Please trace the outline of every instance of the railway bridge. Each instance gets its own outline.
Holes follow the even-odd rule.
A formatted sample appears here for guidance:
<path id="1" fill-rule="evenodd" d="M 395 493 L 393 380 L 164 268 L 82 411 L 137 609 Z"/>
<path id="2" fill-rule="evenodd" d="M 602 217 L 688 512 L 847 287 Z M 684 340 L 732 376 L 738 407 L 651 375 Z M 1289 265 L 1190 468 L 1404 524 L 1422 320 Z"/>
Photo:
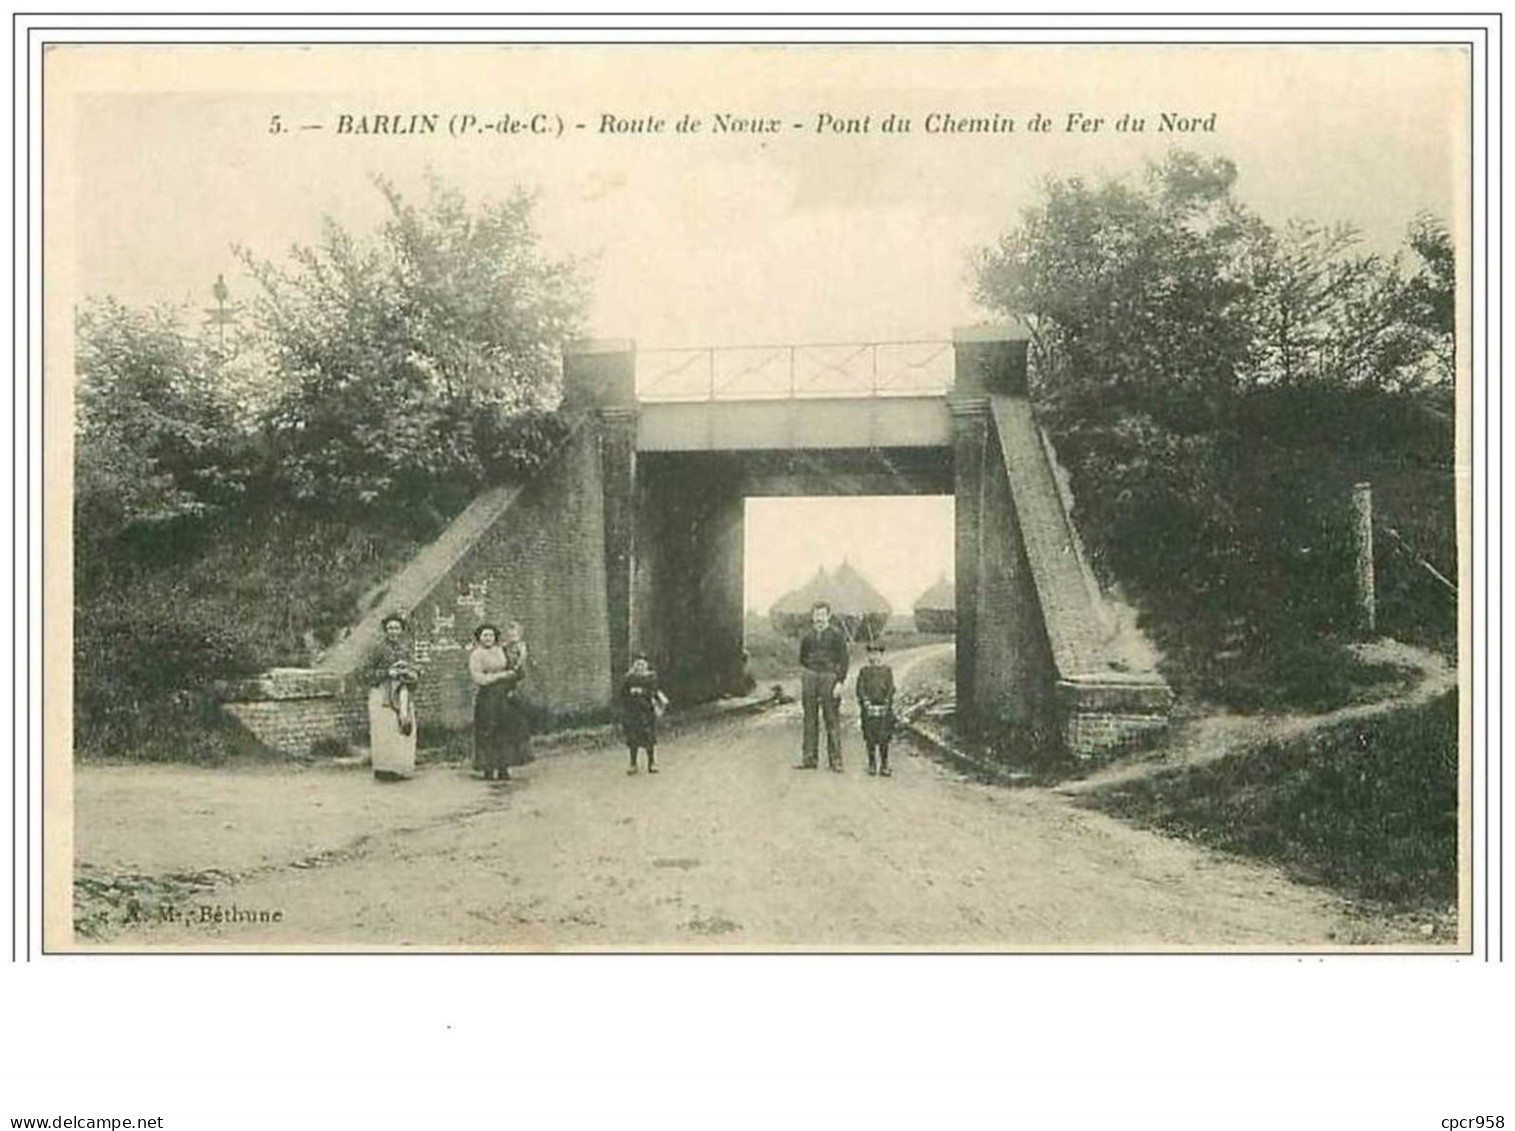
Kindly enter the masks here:
<path id="1" fill-rule="evenodd" d="M 974 327 L 955 331 L 950 341 L 639 351 L 627 339 L 582 342 L 564 356 L 565 410 L 574 422 L 569 438 L 542 476 L 484 493 L 432 544 L 373 595 L 360 621 L 312 670 L 280 670 L 240 686 L 228 708 L 264 741 L 289 750 L 307 749 L 317 738 L 362 733 L 360 664 L 390 609 L 410 612 L 423 670 L 421 716 L 443 725 L 467 724 L 466 647 L 479 621 L 520 620 L 532 648 L 532 698 L 559 721 L 602 717 L 635 649 L 651 655 L 676 701 L 696 702 L 738 690 L 743 680 L 744 499 L 755 496 L 935 494 L 954 499 L 957 715 L 970 731 L 1002 743 L 1056 743 L 1082 756 L 1104 753 L 1166 724 L 1172 694 L 1155 671 L 1130 670 L 1114 648 L 1115 625 L 1080 547 L 1051 445 L 1033 418 L 1027 394 L 1027 338 L 1019 327 Z"/>

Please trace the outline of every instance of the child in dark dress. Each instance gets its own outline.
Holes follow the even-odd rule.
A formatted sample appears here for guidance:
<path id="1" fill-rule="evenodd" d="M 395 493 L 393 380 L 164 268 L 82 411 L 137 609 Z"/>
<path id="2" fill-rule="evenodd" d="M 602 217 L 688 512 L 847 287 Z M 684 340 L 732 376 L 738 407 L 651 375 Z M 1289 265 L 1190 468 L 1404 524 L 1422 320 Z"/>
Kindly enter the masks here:
<path id="1" fill-rule="evenodd" d="M 867 643 L 867 664 L 858 674 L 856 681 L 856 692 L 859 703 L 863 736 L 867 752 L 867 772 L 871 775 L 892 776 L 888 758 L 890 741 L 894 725 L 893 704 L 895 690 L 892 670 L 883 660 L 884 645 L 878 639 Z"/>
<path id="2" fill-rule="evenodd" d="M 646 749 L 648 774 L 658 773 L 655 758 L 657 719 L 669 702 L 660 689 L 656 672 L 651 668 L 645 655 L 638 654 L 622 683 L 621 692 L 623 734 L 629 751 L 630 763 L 627 771 L 629 775 L 638 773 L 637 750 Z"/>

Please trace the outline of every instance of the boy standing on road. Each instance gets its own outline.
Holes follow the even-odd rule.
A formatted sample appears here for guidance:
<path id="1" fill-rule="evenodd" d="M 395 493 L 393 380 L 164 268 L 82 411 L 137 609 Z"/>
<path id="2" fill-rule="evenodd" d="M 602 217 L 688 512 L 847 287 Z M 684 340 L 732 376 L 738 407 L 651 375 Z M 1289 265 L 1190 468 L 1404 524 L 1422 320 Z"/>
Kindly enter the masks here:
<path id="1" fill-rule="evenodd" d="M 893 705 L 895 690 L 892 670 L 883 660 L 884 644 L 878 640 L 871 640 L 867 646 L 867 665 L 859 672 L 856 682 L 856 692 L 859 703 L 863 736 L 867 751 L 867 772 L 871 775 L 891 776 L 888 755 L 894 720 Z"/>
<path id="2" fill-rule="evenodd" d="M 818 715 L 824 718 L 827 742 L 828 768 L 834 772 L 843 772 L 838 706 L 849 665 L 848 641 L 842 629 L 831 621 L 831 610 L 828 603 L 821 601 L 811 606 L 812 623 L 801 638 L 799 656 L 802 674 L 803 737 L 802 742 L 802 761 L 796 769 L 818 769 Z"/>
<path id="3" fill-rule="evenodd" d="M 623 734 L 629 753 L 628 775 L 634 775 L 638 772 L 637 748 L 645 749 L 647 757 L 647 772 L 654 775 L 658 772 L 655 761 L 657 719 L 669 702 L 660 689 L 658 678 L 644 654 L 637 654 L 622 684 Z"/>

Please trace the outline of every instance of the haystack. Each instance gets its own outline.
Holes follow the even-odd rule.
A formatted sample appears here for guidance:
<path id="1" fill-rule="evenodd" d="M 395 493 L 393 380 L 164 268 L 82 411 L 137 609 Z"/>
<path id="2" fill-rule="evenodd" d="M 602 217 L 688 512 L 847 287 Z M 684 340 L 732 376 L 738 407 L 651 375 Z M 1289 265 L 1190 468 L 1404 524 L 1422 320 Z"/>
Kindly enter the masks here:
<path id="1" fill-rule="evenodd" d="M 799 636 L 810 623 L 812 605 L 818 600 L 830 600 L 830 577 L 823 568 L 818 568 L 815 574 L 804 584 L 778 598 L 771 607 L 769 613 L 771 625 L 777 633 L 790 636 Z"/>
<path id="2" fill-rule="evenodd" d="M 955 586 L 943 575 L 918 598 L 913 607 L 916 630 L 922 633 L 955 633 L 956 622 Z"/>
<path id="3" fill-rule="evenodd" d="M 888 621 L 892 611 L 890 603 L 845 559 L 831 577 L 832 589 L 831 598 L 833 613 L 841 620 L 851 639 L 869 640 L 878 637 Z"/>
<path id="4" fill-rule="evenodd" d="M 845 560 L 833 574 L 821 568 L 803 585 L 781 596 L 770 608 L 770 620 L 775 630 L 785 635 L 799 636 L 811 622 L 811 610 L 816 601 L 825 601 L 831 606 L 833 617 L 843 628 L 850 639 L 871 639 L 881 633 L 891 614 L 890 603 L 849 563 Z"/>

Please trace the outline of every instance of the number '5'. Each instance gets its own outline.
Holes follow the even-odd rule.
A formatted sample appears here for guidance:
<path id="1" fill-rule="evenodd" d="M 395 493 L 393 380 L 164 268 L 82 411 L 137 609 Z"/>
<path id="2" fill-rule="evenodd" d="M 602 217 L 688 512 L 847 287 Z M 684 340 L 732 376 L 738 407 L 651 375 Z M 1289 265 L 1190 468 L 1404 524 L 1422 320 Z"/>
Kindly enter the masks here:
<path id="1" fill-rule="evenodd" d="M 268 134 L 279 134 L 283 132 L 283 128 L 281 115 L 276 114 L 271 116 L 268 129 Z"/>

